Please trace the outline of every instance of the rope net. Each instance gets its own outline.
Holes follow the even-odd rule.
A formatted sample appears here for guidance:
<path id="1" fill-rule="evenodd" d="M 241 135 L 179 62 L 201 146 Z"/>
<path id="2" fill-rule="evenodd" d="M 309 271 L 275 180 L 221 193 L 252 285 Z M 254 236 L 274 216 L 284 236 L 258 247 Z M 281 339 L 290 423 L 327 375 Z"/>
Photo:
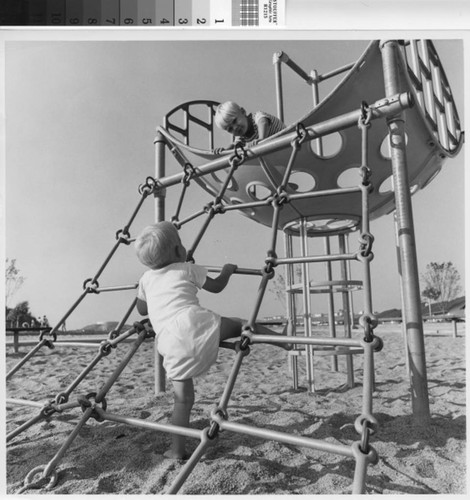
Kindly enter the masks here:
<path id="1" fill-rule="evenodd" d="M 367 165 L 367 135 L 372 114 L 369 108 L 363 105 L 358 114 L 358 125 L 363 135 L 362 150 L 362 180 L 357 189 L 363 200 L 364 212 L 359 246 L 355 252 L 334 256 L 310 256 L 279 258 L 278 230 L 280 213 L 291 201 L 286 189 L 299 151 L 310 138 L 308 129 L 300 124 L 288 145 L 291 151 L 287 167 L 280 182 L 274 186 L 273 194 L 261 202 L 254 202 L 257 206 L 264 205 L 272 211 L 271 236 L 263 265 L 258 269 L 237 269 L 238 274 L 259 276 L 257 293 L 249 319 L 240 333 L 240 340 L 230 345 L 234 352 L 234 363 L 218 405 L 211 414 L 209 425 L 202 432 L 169 424 L 146 423 L 145 425 L 157 431 L 186 435 L 199 439 L 200 444 L 166 493 L 176 493 L 209 446 L 213 445 L 221 430 L 251 434 L 268 439 L 352 457 L 357 461 L 357 471 L 353 487 L 356 492 L 364 491 L 367 464 L 377 462 L 377 455 L 369 440 L 376 430 L 378 421 L 372 416 L 373 354 L 382 348 L 382 342 L 372 333 L 376 323 L 372 313 L 368 266 L 372 258 L 372 238 L 368 224 L 367 197 L 371 190 L 370 171 Z M 359 435 L 357 441 L 350 446 L 333 444 L 310 438 L 253 427 L 228 420 L 228 409 L 232 393 L 243 361 L 255 344 L 271 341 L 293 343 L 297 346 L 307 346 L 311 354 L 317 349 L 331 348 L 337 353 L 361 353 L 364 358 L 364 388 L 362 412 L 357 418 L 355 427 Z M 365 335 L 360 339 L 346 338 L 316 338 L 307 330 L 304 336 L 294 333 L 281 338 L 255 334 L 255 326 L 269 281 L 274 277 L 277 266 L 284 266 L 291 275 L 294 264 L 300 264 L 306 268 L 310 262 L 324 262 L 332 259 L 355 260 L 363 264 L 365 279 L 364 315 L 361 319 Z M 29 401 L 7 400 L 10 404 L 40 406 L 39 412 L 7 436 L 7 441 L 12 440 L 33 425 L 69 410 L 80 409 L 82 414 L 75 428 L 51 460 L 43 466 L 34 468 L 28 475 L 20 492 L 35 488 L 52 489 L 59 479 L 58 465 L 83 426 L 89 419 L 117 421 L 138 426 L 137 420 L 107 412 L 106 396 L 142 343 L 155 336 L 148 319 L 135 323 L 130 329 L 122 331 L 136 304 L 134 299 L 118 325 L 97 348 L 97 352 L 90 362 L 67 387 L 44 405 Z M 165 179 L 148 178 L 139 188 L 140 199 L 127 224 L 116 232 L 116 241 L 96 273 L 84 281 L 80 295 L 70 308 L 50 331 L 41 333 L 38 343 L 7 375 L 7 380 L 17 373 L 43 346 L 52 349 L 56 346 L 79 345 L 96 347 L 96 344 L 76 343 L 62 343 L 58 340 L 60 328 L 87 296 L 95 296 L 103 292 L 135 289 L 136 284 L 119 287 L 101 287 L 99 280 L 120 246 L 129 246 L 132 241 L 130 229 L 139 211 L 150 194 L 155 194 L 164 189 Z M 188 252 L 188 261 L 193 261 L 197 248 L 214 218 L 231 210 L 239 210 L 240 206 L 227 204 L 224 200 L 224 195 L 238 169 L 242 169 L 246 159 L 254 153 L 238 144 L 227 160 L 228 169 L 220 188 L 211 201 L 195 213 L 187 215 L 183 214 L 187 194 L 200 170 L 185 160 L 182 166 L 183 173 L 180 177 L 180 194 L 175 213 L 170 219 L 178 230 L 187 223 L 201 219 L 200 228 Z M 105 384 L 95 391 L 80 394 L 73 400 L 72 395 L 93 372 L 94 368 L 123 342 L 132 337 L 136 338 Z M 309 380 L 313 381 L 313 367 L 308 373 Z"/>

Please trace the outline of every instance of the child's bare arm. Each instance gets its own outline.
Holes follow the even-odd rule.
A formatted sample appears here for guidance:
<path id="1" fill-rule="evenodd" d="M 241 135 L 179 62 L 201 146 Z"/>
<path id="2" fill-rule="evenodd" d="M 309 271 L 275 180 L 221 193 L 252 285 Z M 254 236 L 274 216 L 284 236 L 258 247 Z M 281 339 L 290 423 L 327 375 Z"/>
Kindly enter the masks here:
<path id="1" fill-rule="evenodd" d="M 147 303 L 144 301 L 140 299 L 137 299 L 137 304 L 136 302 L 137 309 L 140 315 L 146 316 L 148 313 Z"/>
<path id="2" fill-rule="evenodd" d="M 231 276 L 237 268 L 237 266 L 232 264 L 225 264 L 220 273 L 218 277 L 214 278 L 207 277 L 205 282 L 202 288 L 207 291 L 214 293 L 218 293 L 222 291 L 227 285 Z"/>
<path id="3" fill-rule="evenodd" d="M 269 119 L 265 117 L 261 117 L 257 122 L 258 130 L 259 140 L 262 140 L 268 137 L 269 123 Z"/>

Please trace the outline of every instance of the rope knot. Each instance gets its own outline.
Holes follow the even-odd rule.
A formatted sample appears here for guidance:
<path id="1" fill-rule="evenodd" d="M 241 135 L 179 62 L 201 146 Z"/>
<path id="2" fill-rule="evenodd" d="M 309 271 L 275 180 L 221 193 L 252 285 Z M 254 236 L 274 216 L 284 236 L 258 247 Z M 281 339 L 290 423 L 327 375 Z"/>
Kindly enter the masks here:
<path id="1" fill-rule="evenodd" d="M 98 287 L 99 289 L 99 285 L 98 281 L 93 278 L 88 278 L 83 284 L 83 289 L 87 291 L 87 293 L 93 293 L 98 294 L 99 292 Z"/>
<path id="2" fill-rule="evenodd" d="M 369 128 L 371 124 L 372 112 L 371 108 L 369 106 L 366 101 L 362 101 L 361 106 L 361 114 L 358 121 L 358 126 L 361 128 Z"/>
<path id="3" fill-rule="evenodd" d="M 129 245 L 130 243 L 130 234 L 127 226 L 126 228 L 121 229 L 116 232 L 116 238 L 120 243 L 124 243 L 125 245 Z"/>
<path id="4" fill-rule="evenodd" d="M 138 189 L 139 193 L 145 197 L 152 193 L 155 189 L 157 187 L 157 183 L 155 179 L 154 178 L 149 176 L 148 178 L 147 176 L 145 183 L 141 184 Z"/>

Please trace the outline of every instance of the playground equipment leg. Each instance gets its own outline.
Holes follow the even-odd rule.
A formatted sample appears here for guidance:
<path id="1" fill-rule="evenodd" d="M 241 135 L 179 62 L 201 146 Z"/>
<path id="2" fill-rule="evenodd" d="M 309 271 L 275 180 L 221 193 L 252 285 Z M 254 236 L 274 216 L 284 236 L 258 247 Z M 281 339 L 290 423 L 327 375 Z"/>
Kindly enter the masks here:
<path id="1" fill-rule="evenodd" d="M 309 265 L 306 263 L 302 263 L 302 277 L 304 308 L 304 324 L 305 336 L 310 337 L 312 336 L 311 312 L 310 288 Z M 306 367 L 308 390 L 311 394 L 315 392 L 314 370 L 314 352 L 311 345 L 306 345 Z M 301 254 L 303 258 L 308 255 L 308 239 L 306 224 L 306 220 L 302 218 L 300 233 L 301 231 Z"/>
<path id="2" fill-rule="evenodd" d="M 198 463 L 205 452 L 207 447 L 212 443 L 206 431 L 202 440 L 185 465 L 179 473 L 169 488 L 166 492 L 166 494 L 176 494 L 184 483 L 187 478 L 191 473 L 194 468 Z"/>
<path id="3" fill-rule="evenodd" d="M 348 291 L 343 291 L 342 295 L 344 330 L 346 338 L 351 338 L 350 308 L 349 295 Z M 354 372 L 353 359 L 352 355 L 345 355 L 346 362 L 347 378 L 348 388 L 354 388 Z M 340 253 L 345 253 L 346 251 L 345 235 L 343 234 L 338 235 L 339 243 L 339 249 Z M 341 279 L 346 282 L 347 279 L 347 261 L 341 261 Z"/>
<path id="4" fill-rule="evenodd" d="M 357 443 L 353 443 L 352 448 L 354 455 L 356 464 L 354 476 L 352 493 L 353 495 L 364 494 L 366 493 L 365 489 L 365 485 L 367 474 L 367 468 L 370 463 L 376 463 L 378 458 L 375 450 L 371 447 L 369 451 L 365 453 L 360 449 L 360 445 L 356 442 Z"/>
<path id="5" fill-rule="evenodd" d="M 426 370 L 423 324 L 420 307 L 420 300 L 419 281 L 410 191 L 406 154 L 406 143 L 403 114 L 399 113 L 387 119 L 389 129 L 391 149 L 391 156 L 395 194 L 399 252 L 402 274 L 402 289 L 409 356 L 411 380 L 410 380 L 413 416 L 422 423 L 428 421 L 430 417 Z M 386 97 L 394 95 L 399 90 L 399 77 L 397 60 L 398 54 L 397 42 L 386 40 L 381 43 L 382 56 Z"/>
<path id="6" fill-rule="evenodd" d="M 335 311 L 334 304 L 334 298 L 333 291 L 328 292 L 328 319 L 330 336 L 333 338 L 336 338 Z M 326 235 L 324 239 L 325 251 L 325 255 L 331 255 L 330 237 Z M 332 281 L 332 269 L 331 262 L 326 262 L 326 268 L 327 272 L 326 277 L 328 281 Z M 332 356 L 332 371 L 338 372 L 338 356 Z"/>
<path id="7" fill-rule="evenodd" d="M 155 160 L 155 172 L 157 180 L 165 176 L 165 150 L 166 144 L 162 134 L 158 131 L 155 141 L 155 147 L 156 151 Z M 155 351 L 154 355 L 155 363 L 155 394 L 165 392 L 166 388 L 166 374 L 163 365 L 163 357 L 158 353 L 155 342 Z M 155 218 L 156 222 L 162 222 L 165 218 L 165 189 L 159 190 L 155 194 Z"/>
<path id="8" fill-rule="evenodd" d="M 406 311 L 404 300 L 403 293 L 401 293 L 402 326 L 402 333 L 405 350 L 406 366 L 407 373 L 409 378 L 411 377 L 410 372 L 410 365 L 408 348 L 407 339 L 406 319 L 405 315 Z M 400 260 L 399 239 L 399 231 L 398 227 L 396 211 L 393 212 L 394 219 L 395 237 L 397 257 L 400 285 L 400 289 L 403 289 L 403 284 L 401 264 Z"/>

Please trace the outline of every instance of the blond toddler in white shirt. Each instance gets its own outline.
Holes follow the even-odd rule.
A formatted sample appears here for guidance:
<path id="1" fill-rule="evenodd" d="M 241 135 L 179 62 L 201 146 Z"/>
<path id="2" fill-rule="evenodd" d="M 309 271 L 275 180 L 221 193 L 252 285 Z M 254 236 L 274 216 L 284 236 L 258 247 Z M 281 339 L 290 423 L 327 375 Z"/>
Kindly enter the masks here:
<path id="1" fill-rule="evenodd" d="M 148 315 L 156 336 L 157 351 L 162 355 L 166 372 L 174 387 L 174 407 L 171 421 L 173 425 L 189 427 L 190 414 L 194 401 L 194 387 L 193 378 L 205 374 L 216 360 L 220 342 L 241 335 L 244 322 L 240 319 L 223 317 L 207 309 L 200 306 L 197 293 L 201 288 L 212 293 L 219 293 L 226 287 L 232 274 L 236 271 L 237 265 L 225 264 L 217 278 L 210 278 L 205 268 L 186 261 L 187 252 L 182 244 L 177 230 L 171 222 L 161 222 L 145 228 L 135 241 L 135 247 L 139 260 L 149 268 L 140 279 L 137 296 L 137 308 L 140 314 Z M 173 434 L 171 449 L 164 453 L 166 457 L 181 459 L 186 457 L 185 437 Z M 256 334 L 277 334 L 268 328 L 256 325 Z M 292 349 L 292 344 L 274 344 L 287 349 Z"/>

